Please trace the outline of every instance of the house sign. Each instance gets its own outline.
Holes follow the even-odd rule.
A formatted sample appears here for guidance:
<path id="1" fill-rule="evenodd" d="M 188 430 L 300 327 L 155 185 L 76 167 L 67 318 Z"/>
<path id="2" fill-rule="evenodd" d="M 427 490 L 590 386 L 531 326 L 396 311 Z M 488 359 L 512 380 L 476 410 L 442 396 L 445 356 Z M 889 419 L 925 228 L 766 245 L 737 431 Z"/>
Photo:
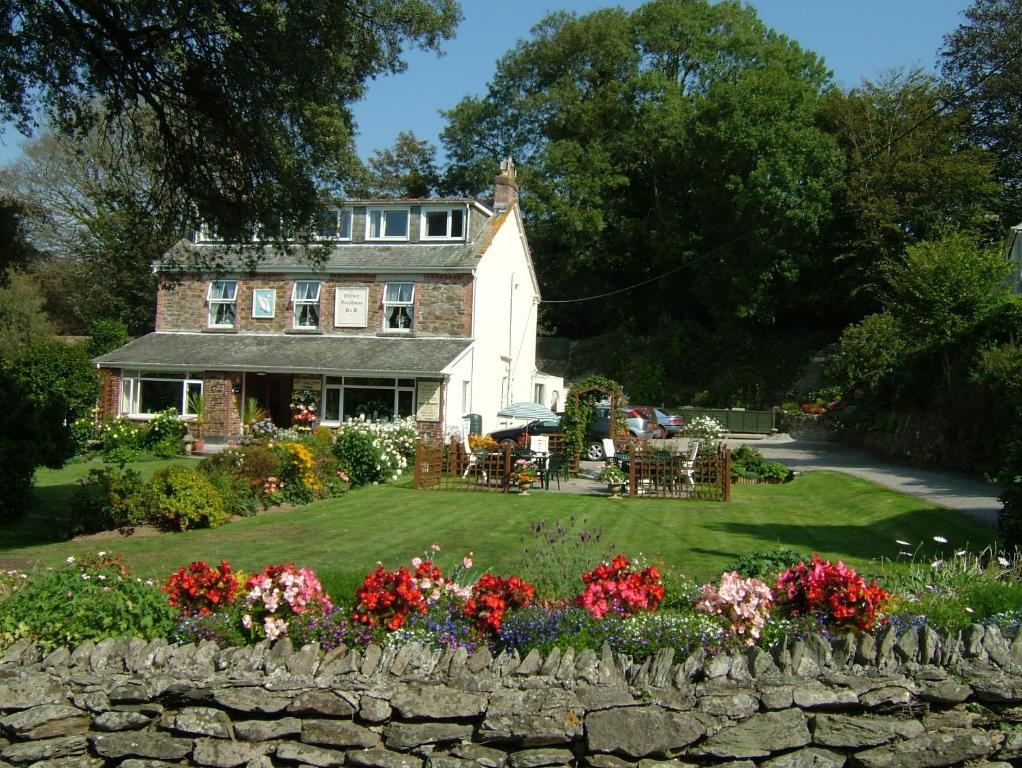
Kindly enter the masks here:
<path id="1" fill-rule="evenodd" d="M 367 326 L 368 287 L 346 287 L 335 289 L 335 314 L 334 323 L 335 327 L 362 328 Z"/>
<path id="2" fill-rule="evenodd" d="M 427 380 L 418 380 L 417 385 L 417 405 L 416 420 L 421 421 L 435 422 L 440 420 L 441 381 Z"/>

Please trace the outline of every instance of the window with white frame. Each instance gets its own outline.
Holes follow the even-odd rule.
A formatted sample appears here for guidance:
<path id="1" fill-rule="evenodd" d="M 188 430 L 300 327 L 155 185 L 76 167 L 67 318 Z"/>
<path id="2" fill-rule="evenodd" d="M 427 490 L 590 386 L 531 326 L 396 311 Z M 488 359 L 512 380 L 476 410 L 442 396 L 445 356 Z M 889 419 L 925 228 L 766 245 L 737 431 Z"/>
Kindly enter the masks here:
<path id="1" fill-rule="evenodd" d="M 237 290 L 238 284 L 236 280 L 214 280 L 209 283 L 207 294 L 207 300 L 209 308 L 209 316 L 208 323 L 209 327 L 223 327 L 230 328 L 235 326 L 237 311 Z"/>
<path id="2" fill-rule="evenodd" d="M 545 385 L 538 383 L 534 385 L 534 402 L 541 405 L 544 405 L 545 395 Z"/>
<path id="3" fill-rule="evenodd" d="M 172 407 L 179 413 L 186 416 L 191 415 L 188 405 L 190 398 L 202 394 L 203 386 L 201 377 L 197 374 L 186 372 L 123 370 L 121 380 L 121 413 L 130 416 L 144 416 L 157 414 Z"/>
<path id="4" fill-rule="evenodd" d="M 397 208 L 387 207 L 389 208 L 369 208 L 367 212 L 367 227 L 366 238 L 370 240 L 408 240 L 410 209 L 405 207 Z"/>
<path id="5" fill-rule="evenodd" d="M 425 240 L 451 240 L 464 238 L 465 207 L 456 207 L 436 208 L 430 207 L 422 209 L 420 231 L 420 239 Z"/>
<path id="6" fill-rule="evenodd" d="M 328 240 L 351 240 L 352 212 L 350 208 L 340 208 L 332 207 L 324 210 L 320 213 L 317 230 L 317 238 Z"/>
<path id="7" fill-rule="evenodd" d="M 383 301 L 384 317 L 384 330 L 411 332 L 413 326 L 414 306 L 414 283 L 393 282 L 386 284 Z"/>
<path id="8" fill-rule="evenodd" d="M 294 308 L 294 328 L 318 328 L 320 315 L 319 299 L 320 295 L 320 283 L 316 281 L 295 281 L 293 290 L 292 301 Z"/>
<path id="9" fill-rule="evenodd" d="M 322 423 L 340 423 L 348 419 L 363 416 L 368 419 L 388 419 L 397 416 L 411 416 L 414 412 L 415 379 L 343 377 L 326 377 L 324 389 Z"/>

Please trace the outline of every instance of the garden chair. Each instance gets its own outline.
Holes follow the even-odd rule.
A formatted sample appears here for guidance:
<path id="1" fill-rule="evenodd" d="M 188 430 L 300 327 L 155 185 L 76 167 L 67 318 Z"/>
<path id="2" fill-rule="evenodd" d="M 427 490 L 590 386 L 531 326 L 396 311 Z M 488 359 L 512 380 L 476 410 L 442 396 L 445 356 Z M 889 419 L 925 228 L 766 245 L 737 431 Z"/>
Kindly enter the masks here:
<path id="1" fill-rule="evenodd" d="M 560 478 L 566 467 L 564 454 L 560 453 L 549 454 L 539 472 L 540 479 L 544 489 L 549 490 L 551 476 L 557 480 L 558 489 L 560 489 Z"/>
<path id="2" fill-rule="evenodd" d="M 605 438 L 601 440 L 606 461 L 612 461 L 615 459 L 616 451 L 614 440 L 609 438 Z"/>
<path id="3" fill-rule="evenodd" d="M 462 438 L 467 464 L 462 476 L 463 479 L 467 478 L 470 473 L 474 473 L 484 485 L 487 481 L 487 472 L 479 465 L 477 456 L 471 449 L 468 434 L 464 434 Z"/>
<path id="4" fill-rule="evenodd" d="M 684 461 L 682 462 L 679 477 L 684 484 L 689 484 L 694 485 L 694 468 L 698 453 L 699 447 L 699 443 L 694 441 L 689 444 L 689 448 Z"/>

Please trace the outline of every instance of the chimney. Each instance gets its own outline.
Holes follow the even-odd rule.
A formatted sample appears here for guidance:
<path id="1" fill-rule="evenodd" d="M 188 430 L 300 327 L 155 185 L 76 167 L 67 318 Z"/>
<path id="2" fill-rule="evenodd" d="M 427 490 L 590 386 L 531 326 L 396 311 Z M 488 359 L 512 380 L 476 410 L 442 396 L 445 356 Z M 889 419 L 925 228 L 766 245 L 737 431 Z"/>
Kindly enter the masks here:
<path id="1" fill-rule="evenodd" d="M 516 203 L 518 199 L 518 188 L 514 161 L 508 156 L 501 164 L 501 171 L 495 179 L 494 196 L 494 208 L 499 211 L 507 209 Z"/>

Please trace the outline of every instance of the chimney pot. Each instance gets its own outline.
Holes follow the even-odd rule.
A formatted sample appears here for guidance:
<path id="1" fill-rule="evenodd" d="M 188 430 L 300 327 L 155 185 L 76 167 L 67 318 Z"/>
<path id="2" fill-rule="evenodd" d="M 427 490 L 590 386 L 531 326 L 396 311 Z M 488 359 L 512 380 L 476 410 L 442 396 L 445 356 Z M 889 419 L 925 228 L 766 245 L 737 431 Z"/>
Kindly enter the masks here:
<path id="1" fill-rule="evenodd" d="M 494 206 L 496 210 L 504 210 L 515 204 L 518 199 L 518 188 L 514 161 L 510 156 L 501 162 L 500 172 L 495 179 L 494 198 Z"/>

